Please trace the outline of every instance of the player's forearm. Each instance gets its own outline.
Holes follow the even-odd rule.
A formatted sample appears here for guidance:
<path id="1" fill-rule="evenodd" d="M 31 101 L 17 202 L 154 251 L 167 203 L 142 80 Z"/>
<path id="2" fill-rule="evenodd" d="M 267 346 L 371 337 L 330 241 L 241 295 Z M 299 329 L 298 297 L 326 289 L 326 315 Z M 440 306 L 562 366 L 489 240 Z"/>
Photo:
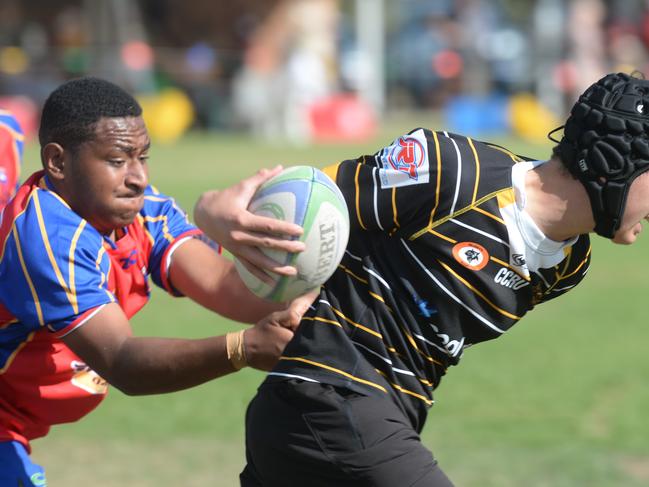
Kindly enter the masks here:
<path id="1" fill-rule="evenodd" d="M 284 305 L 280 303 L 274 303 L 260 298 L 251 293 L 244 284 L 233 266 L 222 280 L 219 285 L 214 294 L 214 298 L 209 307 L 221 315 L 233 320 L 244 323 L 255 323 L 274 311 L 283 309 Z"/>
<path id="2" fill-rule="evenodd" d="M 173 392 L 189 388 L 235 371 L 227 356 L 225 336 L 220 336 L 194 340 L 163 338 L 148 338 L 131 337 L 125 341 L 106 368 L 97 371 L 112 385 L 128 395 L 142 395 Z"/>

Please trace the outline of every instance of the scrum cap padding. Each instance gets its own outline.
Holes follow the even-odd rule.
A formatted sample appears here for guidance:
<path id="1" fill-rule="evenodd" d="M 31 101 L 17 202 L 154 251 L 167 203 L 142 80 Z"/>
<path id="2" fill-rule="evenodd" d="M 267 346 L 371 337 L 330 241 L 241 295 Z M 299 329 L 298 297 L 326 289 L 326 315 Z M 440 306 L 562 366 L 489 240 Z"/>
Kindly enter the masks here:
<path id="1" fill-rule="evenodd" d="M 564 129 L 564 134 L 559 144 L 560 157 L 572 174 L 584 184 L 590 199 L 596 224 L 595 232 L 610 239 L 620 226 L 630 185 L 636 177 L 649 169 L 649 81 L 632 77 L 622 73 L 606 75 L 586 90 L 573 107 Z"/>

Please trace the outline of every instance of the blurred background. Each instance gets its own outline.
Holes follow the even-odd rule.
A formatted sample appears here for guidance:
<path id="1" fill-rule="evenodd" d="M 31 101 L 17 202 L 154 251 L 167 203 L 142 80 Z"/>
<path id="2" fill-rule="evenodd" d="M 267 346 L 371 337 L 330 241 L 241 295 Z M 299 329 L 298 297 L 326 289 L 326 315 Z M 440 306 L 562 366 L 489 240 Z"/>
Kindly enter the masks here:
<path id="1" fill-rule="evenodd" d="M 264 166 L 306 164 L 320 166 L 374 152 L 418 125 L 483 138 L 530 157 L 547 158 L 552 145 L 545 135 L 562 121 L 578 93 L 609 70 L 649 72 L 649 2 L 640 0 L 182 0 L 0 0 L 0 107 L 14 111 L 27 134 L 23 178 L 40 166 L 36 136 L 39 109 L 50 91 L 69 78 L 90 74 L 113 80 L 138 96 L 154 142 L 150 161 L 151 181 L 189 210 L 202 190 L 230 185 Z M 649 403 L 646 311 L 642 306 L 649 288 L 646 237 L 628 249 L 593 238 L 593 265 L 586 280 L 566 297 L 542 305 L 500 339 L 470 349 L 442 383 L 421 438 L 459 487 L 646 487 L 649 483 Z M 128 397 L 113 389 L 101 407 L 78 423 L 54 427 L 48 437 L 33 442 L 33 458 L 45 466 L 50 487 L 78 485 L 149 487 L 235 487 L 244 464 L 243 427 L 246 406 L 264 375 L 256 370 L 248 369 L 187 391 L 162 396 Z M 172 299 L 154 288 L 152 300 L 131 322 L 137 335 L 203 337 L 241 328 L 183 299 Z"/>
<path id="2" fill-rule="evenodd" d="M 438 111 L 450 130 L 471 135 L 509 132 L 538 141 L 561 120 L 576 94 L 597 78 L 610 70 L 646 70 L 649 41 L 649 2 L 639 0 L 280 0 L 227 2 L 166 0 L 0 0 L 0 105 L 17 112 L 28 134 L 36 128 L 38 110 L 48 93 L 65 79 L 89 74 L 107 78 L 138 94 L 145 106 L 152 134 L 160 140 L 173 140 L 189 130 L 214 131 L 245 131 L 261 137 L 300 144 L 316 141 L 364 140 L 372 136 L 385 116 L 399 110 Z"/>

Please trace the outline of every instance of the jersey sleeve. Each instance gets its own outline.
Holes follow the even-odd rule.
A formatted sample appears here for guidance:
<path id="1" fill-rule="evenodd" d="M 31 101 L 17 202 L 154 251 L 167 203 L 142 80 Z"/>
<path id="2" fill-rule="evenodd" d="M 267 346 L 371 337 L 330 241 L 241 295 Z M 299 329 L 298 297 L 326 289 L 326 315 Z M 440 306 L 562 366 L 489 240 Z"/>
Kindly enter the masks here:
<path id="1" fill-rule="evenodd" d="M 546 302 L 557 297 L 562 295 L 571 290 L 581 282 L 586 275 L 589 269 L 592 251 L 589 236 L 586 234 L 580 236 L 574 244 L 566 250 L 567 257 L 564 261 L 557 265 L 552 270 L 558 278 L 555 282 L 544 294 L 541 302 Z"/>
<path id="2" fill-rule="evenodd" d="M 107 276 L 110 270 L 110 262 L 105 252 L 101 235 L 84 220 L 70 210 L 60 198 L 49 191 L 35 189 L 22 214 L 17 217 L 6 241 L 0 269 L 3 281 L 10 274 L 10 285 L 2 286 L 0 299 L 17 319 L 34 330 L 45 327 L 60 336 L 70 331 L 84 322 L 99 307 L 116 300 L 107 287 Z"/>
<path id="3" fill-rule="evenodd" d="M 420 128 L 396 139 L 389 145 L 372 155 L 365 155 L 353 160 L 346 160 L 338 164 L 325 168 L 324 172 L 334 179 L 345 197 L 349 209 L 351 225 L 364 230 L 408 234 L 425 226 L 435 217 L 435 211 L 440 199 L 440 163 L 443 157 L 436 133 Z"/>
<path id="4" fill-rule="evenodd" d="M 201 238 L 203 234 L 197 227 L 190 223 L 185 212 L 175 203 L 174 199 L 158 192 L 150 187 L 145 196 L 145 204 L 141 214 L 146 231 L 152 243 L 149 259 L 149 271 L 155 284 L 173 295 L 181 295 L 178 291 L 174 289 L 168 277 L 169 267 L 174 251 L 187 240 L 195 237 Z"/>

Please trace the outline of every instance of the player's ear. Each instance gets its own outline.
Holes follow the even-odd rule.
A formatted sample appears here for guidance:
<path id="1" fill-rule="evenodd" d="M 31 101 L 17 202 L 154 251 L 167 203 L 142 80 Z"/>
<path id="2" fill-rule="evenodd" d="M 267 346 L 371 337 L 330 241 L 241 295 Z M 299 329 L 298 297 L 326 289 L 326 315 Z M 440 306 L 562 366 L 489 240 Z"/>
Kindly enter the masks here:
<path id="1" fill-rule="evenodd" d="M 60 180 L 64 179 L 64 175 L 65 157 L 64 158 L 65 151 L 61 145 L 56 143 L 47 143 L 41 150 L 41 159 L 43 167 L 49 177 L 56 180 Z"/>

